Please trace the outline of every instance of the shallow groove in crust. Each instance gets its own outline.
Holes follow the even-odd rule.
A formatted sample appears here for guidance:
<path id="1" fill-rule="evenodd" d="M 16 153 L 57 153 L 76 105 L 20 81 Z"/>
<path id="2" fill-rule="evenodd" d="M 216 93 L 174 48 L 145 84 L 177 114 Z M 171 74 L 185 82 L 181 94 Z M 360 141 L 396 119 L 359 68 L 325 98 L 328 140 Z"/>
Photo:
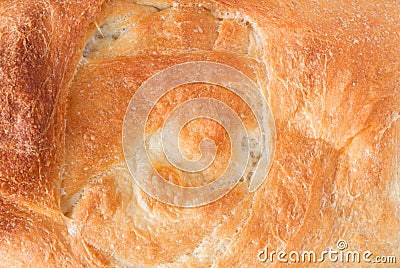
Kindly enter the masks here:
<path id="1" fill-rule="evenodd" d="M 266 63 L 262 56 L 261 45 L 253 40 L 257 38 L 258 31 L 253 28 L 257 27 L 251 23 L 246 22 L 246 18 L 237 13 L 233 15 L 226 14 L 215 16 L 212 10 L 196 7 L 174 6 L 176 7 L 157 8 L 154 12 L 150 12 L 147 16 L 156 16 L 167 10 L 191 8 L 191 10 L 200 10 L 200 16 L 211 21 L 215 19 L 215 22 L 206 22 L 219 29 L 213 38 L 208 48 L 202 43 L 198 44 L 194 42 L 194 48 L 188 45 L 186 49 L 184 43 L 181 48 L 170 50 L 161 50 L 156 53 L 150 50 L 137 51 L 131 50 L 124 54 L 105 53 L 96 55 L 96 40 L 107 39 L 106 44 L 98 47 L 97 51 L 112 48 L 116 42 L 120 42 L 128 32 L 134 32 L 138 24 L 145 23 L 146 17 L 141 17 L 131 24 L 120 26 L 123 28 L 115 28 L 105 29 L 110 26 L 115 25 L 124 20 L 129 21 L 135 15 L 135 11 L 124 11 L 125 15 L 119 17 L 111 16 L 108 18 L 103 18 L 103 22 L 93 26 L 92 35 L 85 47 L 83 56 L 80 63 L 80 68 L 87 66 L 91 68 L 102 68 L 103 63 L 110 63 L 127 57 L 132 58 L 137 58 L 141 60 L 146 60 L 146 57 L 155 58 L 160 57 L 168 61 L 171 56 L 178 58 L 186 58 L 190 60 L 191 54 L 203 57 L 202 54 L 208 58 L 206 53 L 215 54 L 220 53 L 228 58 L 230 53 L 236 54 L 239 59 L 243 60 L 243 64 L 251 64 L 245 67 L 254 71 L 256 76 L 256 83 L 267 92 L 266 88 L 269 74 L 264 78 L 264 71 L 257 68 L 266 68 Z M 119 168 L 126 169 L 125 164 L 120 162 L 105 167 L 101 172 L 97 172 L 91 175 L 89 179 L 85 178 L 86 182 L 84 186 L 75 192 L 76 200 L 67 204 L 68 200 L 63 200 L 64 212 L 73 219 L 75 214 L 80 213 L 77 210 L 82 202 L 84 202 L 86 193 L 97 190 L 91 189 L 91 185 L 100 177 L 112 174 Z M 111 257 L 122 266 L 130 264 L 121 260 L 120 261 L 118 252 L 111 253 L 109 250 L 96 244 L 98 242 L 85 239 L 90 245 L 106 255 Z M 242 31 L 242 35 L 249 40 L 243 43 L 241 38 L 236 40 L 231 35 L 230 30 L 235 31 Z M 240 226 L 245 225 L 252 212 L 248 210 L 246 220 L 242 219 Z M 184 21 L 187 17 L 179 17 L 184 13 L 174 12 L 172 16 L 176 16 Z M 226 23 L 225 30 L 221 30 L 222 23 Z M 156 36 L 161 32 L 149 32 Z M 223 218 L 221 224 L 230 219 Z M 203 29 L 194 28 L 195 31 L 203 31 Z M 232 240 L 231 234 L 225 239 Z M 178 254 L 174 262 L 179 260 L 179 254 Z M 159 262 L 163 263 L 161 259 L 153 261 Z M 67 133 L 69 126 L 67 117 Z M 148 205 L 155 206 L 151 201 Z M 120 246 L 117 250 L 124 250 Z M 189 21 L 191 15 L 188 12 Z M 76 74 L 74 79 L 80 76 Z M 98 140 L 96 136 L 93 142 Z M 183 39 L 176 39 L 181 42 Z M 210 263 L 214 262 L 213 257 Z M 185 225 L 185 220 L 181 222 Z M 125 217 L 131 217 L 127 214 Z M 238 235 L 236 232 L 233 236 Z M 183 30 L 182 34 L 186 34 Z M 207 237 L 211 237 L 210 233 Z"/>

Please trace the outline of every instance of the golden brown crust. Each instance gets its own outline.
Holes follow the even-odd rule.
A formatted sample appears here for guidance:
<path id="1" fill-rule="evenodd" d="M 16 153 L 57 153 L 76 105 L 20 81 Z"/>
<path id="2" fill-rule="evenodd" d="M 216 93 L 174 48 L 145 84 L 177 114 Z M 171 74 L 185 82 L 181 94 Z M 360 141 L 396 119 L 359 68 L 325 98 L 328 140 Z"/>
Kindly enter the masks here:
<path id="1" fill-rule="evenodd" d="M 1 266 L 42 266 L 46 264 L 66 266 L 80 263 L 78 255 L 71 251 L 70 239 L 67 235 L 66 227 L 59 209 L 60 187 L 60 165 L 63 154 L 64 120 L 65 100 L 68 82 L 72 77 L 75 66 L 80 56 L 80 50 L 83 44 L 81 29 L 98 9 L 100 5 L 87 1 L 83 6 L 78 3 L 68 2 L 63 3 L 30 1 L 20 2 L 2 2 L 0 9 L 0 82 L 0 109 L 1 113 L 0 134 L 1 161 L 0 170 L 0 194 L 2 201 L 0 212 L 1 231 L 0 244 L 2 251 L 0 258 Z"/>
<path id="2" fill-rule="evenodd" d="M 392 255 L 400 252 L 399 134 L 400 31 L 400 8 L 396 2 L 320 3 L 309 1 L 281 1 L 277 2 L 220 0 L 207 3 L 200 1 L 147 1 L 120 1 L 94 1 L 62 3 L 50 1 L 0 2 L 0 249 L 0 266 L 118 266 L 151 265 L 203 267 L 261 267 L 265 265 L 257 260 L 257 252 L 267 246 L 276 250 L 323 250 L 334 247 L 338 239 L 345 239 L 352 250 L 368 250 L 381 255 Z M 218 202 L 194 209 L 184 209 L 167 206 L 149 197 L 134 184 L 124 162 L 121 140 L 122 121 L 128 102 L 142 82 L 157 72 L 175 64 L 194 60 L 215 61 L 238 68 L 264 89 L 275 118 L 277 135 L 276 154 L 267 180 L 257 192 L 249 194 L 243 182 Z M 205 120 L 187 126 L 183 133 L 188 156 L 194 157 L 198 154 L 196 140 L 209 134 L 220 146 L 220 160 L 206 173 L 189 183 L 208 182 L 221 173 L 230 148 L 224 132 Z M 176 96 L 166 97 L 155 110 L 148 129 L 149 134 L 157 131 L 172 102 L 178 103 L 197 94 L 232 100 L 217 88 L 200 86 L 183 86 Z M 176 183 L 186 185 L 182 173 L 170 171 L 164 160 L 156 157 L 160 170 Z M 233 98 L 235 109 L 247 109 Z"/>

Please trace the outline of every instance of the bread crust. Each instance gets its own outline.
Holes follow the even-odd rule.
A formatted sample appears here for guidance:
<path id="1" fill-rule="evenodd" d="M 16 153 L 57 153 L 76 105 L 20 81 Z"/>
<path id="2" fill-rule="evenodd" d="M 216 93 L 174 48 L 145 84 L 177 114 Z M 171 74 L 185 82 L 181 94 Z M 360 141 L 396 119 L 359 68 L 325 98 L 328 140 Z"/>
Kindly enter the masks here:
<path id="1" fill-rule="evenodd" d="M 80 58 L 80 52 L 84 42 L 82 29 L 85 29 L 95 13 L 100 9 L 101 2 L 87 1 L 83 3 L 47 1 L 3 1 L 0 5 L 0 78 L 1 84 L 0 95 L 0 152 L 1 156 L 0 175 L 0 194 L 2 202 L 0 212 L 0 246 L 1 250 L 0 265 L 5 267 L 77 266 L 82 265 L 79 252 L 74 252 L 64 219 L 59 207 L 60 193 L 60 172 L 64 151 L 64 115 L 68 83 L 72 79 L 75 67 Z"/>
<path id="2" fill-rule="evenodd" d="M 217 1 L 105 1 L 80 2 L 32 1 L 0 3 L 0 252 L 0 265 L 5 267 L 86 266 L 260 267 L 280 265 L 260 263 L 257 253 L 266 246 L 278 250 L 324 250 L 335 247 L 339 239 L 345 239 L 352 250 L 371 251 L 379 255 L 394 255 L 400 251 L 400 197 L 399 182 L 400 90 L 399 8 L 397 1 L 366 1 L 358 3 L 317 3 L 310 1 L 286 1 L 274 2 L 221 0 Z M 235 189 L 219 201 L 199 208 L 189 209 L 170 207 L 149 197 L 134 184 L 125 165 L 121 145 L 122 120 L 130 98 L 141 83 L 158 71 L 175 64 L 194 60 L 216 61 L 239 69 L 263 88 L 275 120 L 277 137 L 275 158 L 266 182 L 256 193 L 247 193 L 246 183 L 239 183 Z M 162 116 L 168 109 L 168 100 L 159 106 L 149 131 L 157 131 Z M 195 91 L 215 98 L 221 90 L 199 86 Z M 196 143 L 191 141 L 190 126 L 185 143 L 189 154 L 196 154 Z M 175 98 L 190 99 L 191 92 L 184 88 Z M 222 144 L 226 138 L 222 132 L 212 136 Z M 204 129 L 210 122 L 199 122 L 196 127 Z M 216 165 L 216 174 L 223 169 Z M 179 184 L 179 175 L 172 175 Z M 173 173 L 165 167 L 167 176 Z M 160 170 L 165 166 L 160 159 Z M 130 28 L 120 32 L 127 24 Z M 327 262 L 320 266 L 333 265 Z"/>

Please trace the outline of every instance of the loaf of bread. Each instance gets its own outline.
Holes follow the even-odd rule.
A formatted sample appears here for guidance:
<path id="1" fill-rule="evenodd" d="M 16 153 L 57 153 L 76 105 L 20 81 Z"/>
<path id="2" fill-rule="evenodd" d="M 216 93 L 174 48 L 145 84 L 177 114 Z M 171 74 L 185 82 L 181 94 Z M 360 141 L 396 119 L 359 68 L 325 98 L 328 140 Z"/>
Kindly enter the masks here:
<path id="1" fill-rule="evenodd" d="M 18 1 L 2 0 L 0 7 L 0 267 L 273 267 L 292 262 L 301 267 L 361 266 L 380 257 L 388 262 L 400 262 L 400 48 L 400 4 L 396 1 L 346 1 L 338 2 L 316 1 L 196 0 Z M 248 190 L 249 169 L 231 191 L 215 202 L 190 208 L 167 204 L 151 196 L 136 183 L 127 165 L 123 145 L 124 118 L 131 99 L 145 81 L 169 67 L 188 62 L 214 62 L 229 66 L 243 73 L 257 85 L 273 115 L 276 137 L 271 141 L 275 150 L 270 166 L 261 166 L 269 173 L 262 185 L 254 193 Z M 157 136 L 169 114 L 180 104 L 199 97 L 216 99 L 230 106 L 250 130 L 257 124 L 251 107 L 227 88 L 210 83 L 193 83 L 178 86 L 161 97 L 150 113 L 145 127 L 152 166 L 169 183 L 186 187 L 198 187 L 216 181 L 225 170 L 234 146 L 225 128 L 211 118 L 200 118 L 189 122 L 181 130 L 179 144 L 184 156 L 192 160 L 200 157 L 199 144 L 205 138 L 213 140 L 217 148 L 214 162 L 204 171 L 192 174 L 173 167 L 158 146 Z M 319 260 L 322 251 L 359 251 L 360 261 L 342 263 L 347 260 Z M 302 260 L 289 259 L 289 252 L 315 251 L 318 259 Z"/>

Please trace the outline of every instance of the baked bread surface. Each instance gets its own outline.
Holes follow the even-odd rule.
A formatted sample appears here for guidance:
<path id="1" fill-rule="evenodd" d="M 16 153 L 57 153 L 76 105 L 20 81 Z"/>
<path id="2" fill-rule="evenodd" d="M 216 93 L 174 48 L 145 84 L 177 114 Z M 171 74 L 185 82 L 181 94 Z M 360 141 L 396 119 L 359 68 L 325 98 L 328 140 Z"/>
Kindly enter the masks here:
<path id="1" fill-rule="evenodd" d="M 257 253 L 267 246 L 276 250 L 314 250 L 318 252 L 335 247 L 338 239 L 344 239 L 352 250 L 370 251 L 380 255 L 394 255 L 400 251 L 399 124 L 400 100 L 399 87 L 400 51 L 399 42 L 400 8 L 396 2 L 322 3 L 303 1 L 260 2 L 256 1 L 137 1 L 104 1 L 64 2 L 46 1 L 0 2 L 1 160 L 0 171 L 0 264 L 4 266 L 42 266 L 219 267 L 259 267 L 279 265 L 259 262 Z M 191 209 L 168 206 L 150 197 L 135 184 L 126 166 L 122 146 L 122 125 L 128 103 L 140 85 L 154 74 L 170 66 L 191 61 L 212 61 L 232 66 L 249 76 L 263 92 L 274 116 L 277 137 L 274 160 L 266 181 L 255 193 L 248 193 L 245 179 L 223 198 L 206 206 Z M 190 123 L 183 128 L 180 140 L 185 155 L 193 159 L 199 155 L 198 144 L 204 137 L 213 139 L 218 146 L 216 162 L 206 171 L 193 177 L 174 170 L 157 151 L 153 152 L 154 167 L 167 179 L 179 185 L 198 186 L 217 179 L 223 171 L 232 146 L 223 128 L 213 121 L 202 119 Z M 248 107 L 238 97 L 221 87 L 205 84 L 192 84 L 179 87 L 162 98 L 151 114 L 146 130 L 147 136 L 159 131 L 167 115 L 177 104 L 196 97 L 212 97 L 229 103 L 251 130 L 256 125 Z M 330 267 L 335 264 L 325 262 L 317 265 Z"/>

